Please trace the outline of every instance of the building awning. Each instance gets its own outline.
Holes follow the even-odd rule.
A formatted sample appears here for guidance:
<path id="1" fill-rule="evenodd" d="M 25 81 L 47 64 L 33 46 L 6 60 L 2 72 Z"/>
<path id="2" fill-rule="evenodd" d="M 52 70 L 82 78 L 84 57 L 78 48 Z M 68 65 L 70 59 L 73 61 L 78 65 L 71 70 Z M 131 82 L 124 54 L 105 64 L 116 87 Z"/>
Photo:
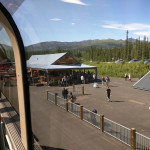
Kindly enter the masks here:
<path id="1" fill-rule="evenodd" d="M 98 67 L 86 65 L 85 64 L 75 65 L 52 65 L 48 66 L 44 65 L 39 65 L 34 64 L 26 66 L 29 68 L 36 69 L 51 70 L 56 70 L 71 69 L 95 69 Z"/>
<path id="2" fill-rule="evenodd" d="M 46 70 L 55 70 L 72 69 L 95 69 L 98 67 L 82 64 L 68 54 L 66 53 L 57 53 L 55 54 L 39 55 L 32 55 L 28 61 L 27 62 L 27 66 L 28 68 Z"/>

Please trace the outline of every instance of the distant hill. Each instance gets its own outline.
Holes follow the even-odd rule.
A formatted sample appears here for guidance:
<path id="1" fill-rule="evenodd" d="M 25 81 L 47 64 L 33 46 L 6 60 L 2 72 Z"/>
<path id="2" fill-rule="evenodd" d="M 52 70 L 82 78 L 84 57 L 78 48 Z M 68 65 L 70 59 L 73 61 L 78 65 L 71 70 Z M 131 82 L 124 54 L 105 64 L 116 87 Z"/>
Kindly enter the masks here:
<path id="1" fill-rule="evenodd" d="M 75 50 L 78 49 L 82 50 L 92 47 L 90 46 L 94 46 L 98 48 L 107 48 L 120 47 L 120 44 L 125 44 L 125 41 L 123 40 L 105 39 L 107 40 L 88 40 L 77 42 L 59 42 L 57 41 L 43 42 L 31 45 L 26 47 L 26 51 L 34 51 L 51 50 L 57 50 L 59 48 L 69 50 L 67 49 L 71 50 Z M 132 40 L 133 44 L 135 40 L 133 38 Z"/>
<path id="2" fill-rule="evenodd" d="M 125 40 L 121 40 L 120 38 L 120 40 L 108 39 L 101 40 L 95 39 L 97 40 L 87 40 L 76 42 L 61 42 L 57 41 L 43 42 L 35 44 L 28 46 L 25 47 L 26 52 L 27 51 L 33 52 L 44 51 L 42 50 L 47 51 L 49 50 L 54 51 L 60 48 L 64 50 L 82 50 L 90 48 L 92 46 L 94 46 L 98 48 L 109 48 L 120 47 L 121 43 L 124 47 L 125 43 Z M 4 44 L 1 44 L 5 50 L 10 51 L 8 50 L 12 50 L 12 47 Z M 131 38 L 128 40 L 131 41 L 133 43 L 135 43 L 136 40 Z"/>

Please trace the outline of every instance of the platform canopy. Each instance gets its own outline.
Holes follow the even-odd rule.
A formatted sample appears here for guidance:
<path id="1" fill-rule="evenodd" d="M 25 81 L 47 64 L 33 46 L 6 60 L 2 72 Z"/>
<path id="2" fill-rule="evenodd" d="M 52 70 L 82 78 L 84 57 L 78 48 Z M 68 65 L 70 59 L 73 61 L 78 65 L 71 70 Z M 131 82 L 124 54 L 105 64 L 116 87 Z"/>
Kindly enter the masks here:
<path id="1" fill-rule="evenodd" d="M 27 59 L 27 67 L 30 68 L 35 69 L 52 70 L 70 69 L 95 69 L 98 67 L 82 64 L 78 61 L 72 57 L 67 53 L 56 53 L 54 54 L 38 55 L 32 55 L 28 61 Z"/>

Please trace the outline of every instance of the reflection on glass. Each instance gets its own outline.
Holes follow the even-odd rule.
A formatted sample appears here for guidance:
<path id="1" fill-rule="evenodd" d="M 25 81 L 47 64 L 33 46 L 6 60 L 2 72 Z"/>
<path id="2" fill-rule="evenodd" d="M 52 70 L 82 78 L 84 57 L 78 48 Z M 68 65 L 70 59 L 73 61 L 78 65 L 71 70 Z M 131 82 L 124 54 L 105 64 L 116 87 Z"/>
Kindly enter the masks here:
<path id="1" fill-rule="evenodd" d="M 12 16 L 17 10 L 23 2 L 25 0 L 18 0 L 20 1 L 16 0 L 1 0 L 1 1 L 5 7 L 9 12 Z"/>
<path id="2" fill-rule="evenodd" d="M 10 43 L 11 43 L 6 32 L 5 31 L 3 27 L 2 30 L 0 32 L 0 88 L 3 94 L 10 102 L 17 112 L 19 113 L 18 102 L 17 84 L 16 75 L 15 63 L 13 50 L 12 47 Z"/>

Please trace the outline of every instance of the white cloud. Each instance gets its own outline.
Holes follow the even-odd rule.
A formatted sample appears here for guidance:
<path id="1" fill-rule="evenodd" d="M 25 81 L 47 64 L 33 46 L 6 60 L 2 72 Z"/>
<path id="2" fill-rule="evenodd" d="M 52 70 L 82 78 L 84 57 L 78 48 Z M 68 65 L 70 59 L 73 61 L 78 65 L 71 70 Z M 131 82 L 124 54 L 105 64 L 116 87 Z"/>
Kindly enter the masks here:
<path id="1" fill-rule="evenodd" d="M 103 28 L 107 28 L 121 30 L 128 30 L 132 31 L 137 30 L 150 30 L 150 25 L 144 24 L 133 23 L 131 24 L 110 24 L 102 25 Z"/>
<path id="2" fill-rule="evenodd" d="M 60 0 L 63 2 L 76 4 L 82 5 L 86 5 L 88 4 L 84 3 L 80 0 Z"/>
<path id="3" fill-rule="evenodd" d="M 55 21 L 61 21 L 63 19 L 57 18 L 53 18 L 48 20 Z"/>
<path id="4" fill-rule="evenodd" d="M 73 25 L 75 25 L 75 23 L 70 23 Z"/>
<path id="5" fill-rule="evenodd" d="M 135 35 L 144 36 L 150 36 L 150 31 L 144 32 L 146 31 L 142 32 L 134 32 Z"/>

